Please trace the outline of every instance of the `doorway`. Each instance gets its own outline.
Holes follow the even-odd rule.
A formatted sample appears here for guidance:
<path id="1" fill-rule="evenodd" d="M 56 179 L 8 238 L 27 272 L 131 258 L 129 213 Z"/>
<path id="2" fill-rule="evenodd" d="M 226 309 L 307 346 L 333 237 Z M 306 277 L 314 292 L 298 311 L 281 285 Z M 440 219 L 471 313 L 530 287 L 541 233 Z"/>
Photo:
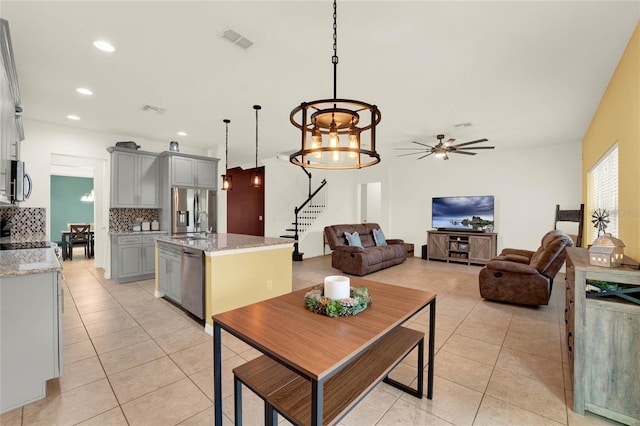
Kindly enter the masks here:
<path id="1" fill-rule="evenodd" d="M 95 249 L 94 266 L 98 268 L 105 267 L 105 277 L 110 276 L 110 256 L 108 231 L 109 182 L 104 183 L 107 177 L 107 163 L 105 159 L 51 153 L 50 175 L 93 178 L 94 198 L 93 220 L 91 222 L 95 224 L 94 229 L 94 245 Z M 47 223 L 49 227 L 49 237 L 55 240 L 59 234 L 60 230 L 54 229 L 51 220 L 51 198 L 47 212 Z"/>
<path id="2" fill-rule="evenodd" d="M 94 197 L 93 178 L 53 175 L 50 176 L 50 191 L 51 195 L 50 208 L 50 225 L 52 240 L 58 240 L 64 244 L 64 240 L 69 238 L 66 232 L 70 231 L 70 224 L 85 224 L 90 225 L 93 229 L 94 221 Z M 63 247 L 63 260 L 67 251 Z M 67 238 L 62 237 L 63 233 Z"/>
<path id="3" fill-rule="evenodd" d="M 382 209 L 381 202 L 382 197 L 381 192 L 382 187 L 381 182 L 373 182 L 361 184 L 360 191 L 360 219 L 361 223 L 365 223 L 369 222 L 374 223 L 380 223 L 382 218 L 381 213 Z"/>

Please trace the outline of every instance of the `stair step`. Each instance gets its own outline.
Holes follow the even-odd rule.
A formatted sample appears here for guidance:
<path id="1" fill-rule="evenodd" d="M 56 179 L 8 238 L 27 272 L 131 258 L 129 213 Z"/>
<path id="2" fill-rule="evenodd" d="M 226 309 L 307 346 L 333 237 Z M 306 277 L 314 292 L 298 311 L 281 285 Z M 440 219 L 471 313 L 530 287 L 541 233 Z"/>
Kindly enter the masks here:
<path id="1" fill-rule="evenodd" d="M 291 235 L 280 235 L 280 238 L 284 238 L 295 239 L 295 236 Z"/>

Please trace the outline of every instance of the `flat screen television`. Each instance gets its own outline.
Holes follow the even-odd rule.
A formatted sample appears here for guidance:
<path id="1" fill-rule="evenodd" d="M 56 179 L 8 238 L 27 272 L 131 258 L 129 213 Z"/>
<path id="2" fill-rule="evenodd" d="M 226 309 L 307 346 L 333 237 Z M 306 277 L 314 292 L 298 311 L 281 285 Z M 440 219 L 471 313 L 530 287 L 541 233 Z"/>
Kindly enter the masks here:
<path id="1" fill-rule="evenodd" d="M 432 227 L 439 230 L 446 230 L 472 232 L 482 232 L 488 227 L 493 228 L 494 224 L 494 196 L 456 196 L 454 197 L 433 197 L 432 202 Z"/>

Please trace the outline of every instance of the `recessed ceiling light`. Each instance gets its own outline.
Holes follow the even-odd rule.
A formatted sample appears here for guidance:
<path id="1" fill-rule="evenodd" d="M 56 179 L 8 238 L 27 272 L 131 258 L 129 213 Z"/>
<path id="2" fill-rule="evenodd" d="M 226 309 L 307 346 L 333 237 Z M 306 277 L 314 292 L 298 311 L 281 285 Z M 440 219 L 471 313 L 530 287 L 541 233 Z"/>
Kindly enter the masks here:
<path id="1" fill-rule="evenodd" d="M 67 118 L 71 120 L 80 120 L 80 117 L 76 115 L 70 114 L 72 115 L 67 115 Z"/>
<path id="2" fill-rule="evenodd" d="M 81 94 L 86 95 L 93 95 L 93 93 L 90 89 L 79 87 L 80 88 L 76 88 L 76 91 Z"/>
<path id="3" fill-rule="evenodd" d="M 114 46 L 112 45 L 108 42 L 101 40 L 97 40 L 93 42 L 94 47 L 95 47 L 100 50 L 106 52 L 114 52 L 115 50 Z"/>
<path id="4" fill-rule="evenodd" d="M 187 133 L 183 131 L 179 131 L 177 134 L 177 135 L 182 136 L 187 136 Z"/>

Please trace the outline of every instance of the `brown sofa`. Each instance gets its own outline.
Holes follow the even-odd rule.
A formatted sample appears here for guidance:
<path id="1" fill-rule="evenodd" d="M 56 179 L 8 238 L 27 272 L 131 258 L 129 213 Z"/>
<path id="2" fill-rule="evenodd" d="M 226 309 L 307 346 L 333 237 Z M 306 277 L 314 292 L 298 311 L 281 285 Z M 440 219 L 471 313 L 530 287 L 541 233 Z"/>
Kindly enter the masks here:
<path id="1" fill-rule="evenodd" d="M 376 246 L 373 235 L 373 229 L 381 230 L 377 223 L 366 223 L 364 224 L 346 224 L 334 225 L 325 227 L 324 232 L 326 240 L 332 250 L 332 267 L 346 273 L 360 276 L 374 272 L 378 270 L 402 263 L 406 260 L 407 254 L 403 239 L 386 239 L 386 246 Z M 363 247 L 349 246 L 344 232 L 352 233 L 358 232 Z"/>
<path id="2" fill-rule="evenodd" d="M 566 252 L 565 248 L 573 246 L 573 240 L 564 232 L 557 230 L 549 231 L 542 239 L 541 245 L 535 252 L 527 250 L 506 248 L 498 256 L 487 263 L 481 270 L 479 276 L 480 293 L 483 298 L 493 300 L 529 305 L 548 305 L 554 278 L 564 263 Z"/>

